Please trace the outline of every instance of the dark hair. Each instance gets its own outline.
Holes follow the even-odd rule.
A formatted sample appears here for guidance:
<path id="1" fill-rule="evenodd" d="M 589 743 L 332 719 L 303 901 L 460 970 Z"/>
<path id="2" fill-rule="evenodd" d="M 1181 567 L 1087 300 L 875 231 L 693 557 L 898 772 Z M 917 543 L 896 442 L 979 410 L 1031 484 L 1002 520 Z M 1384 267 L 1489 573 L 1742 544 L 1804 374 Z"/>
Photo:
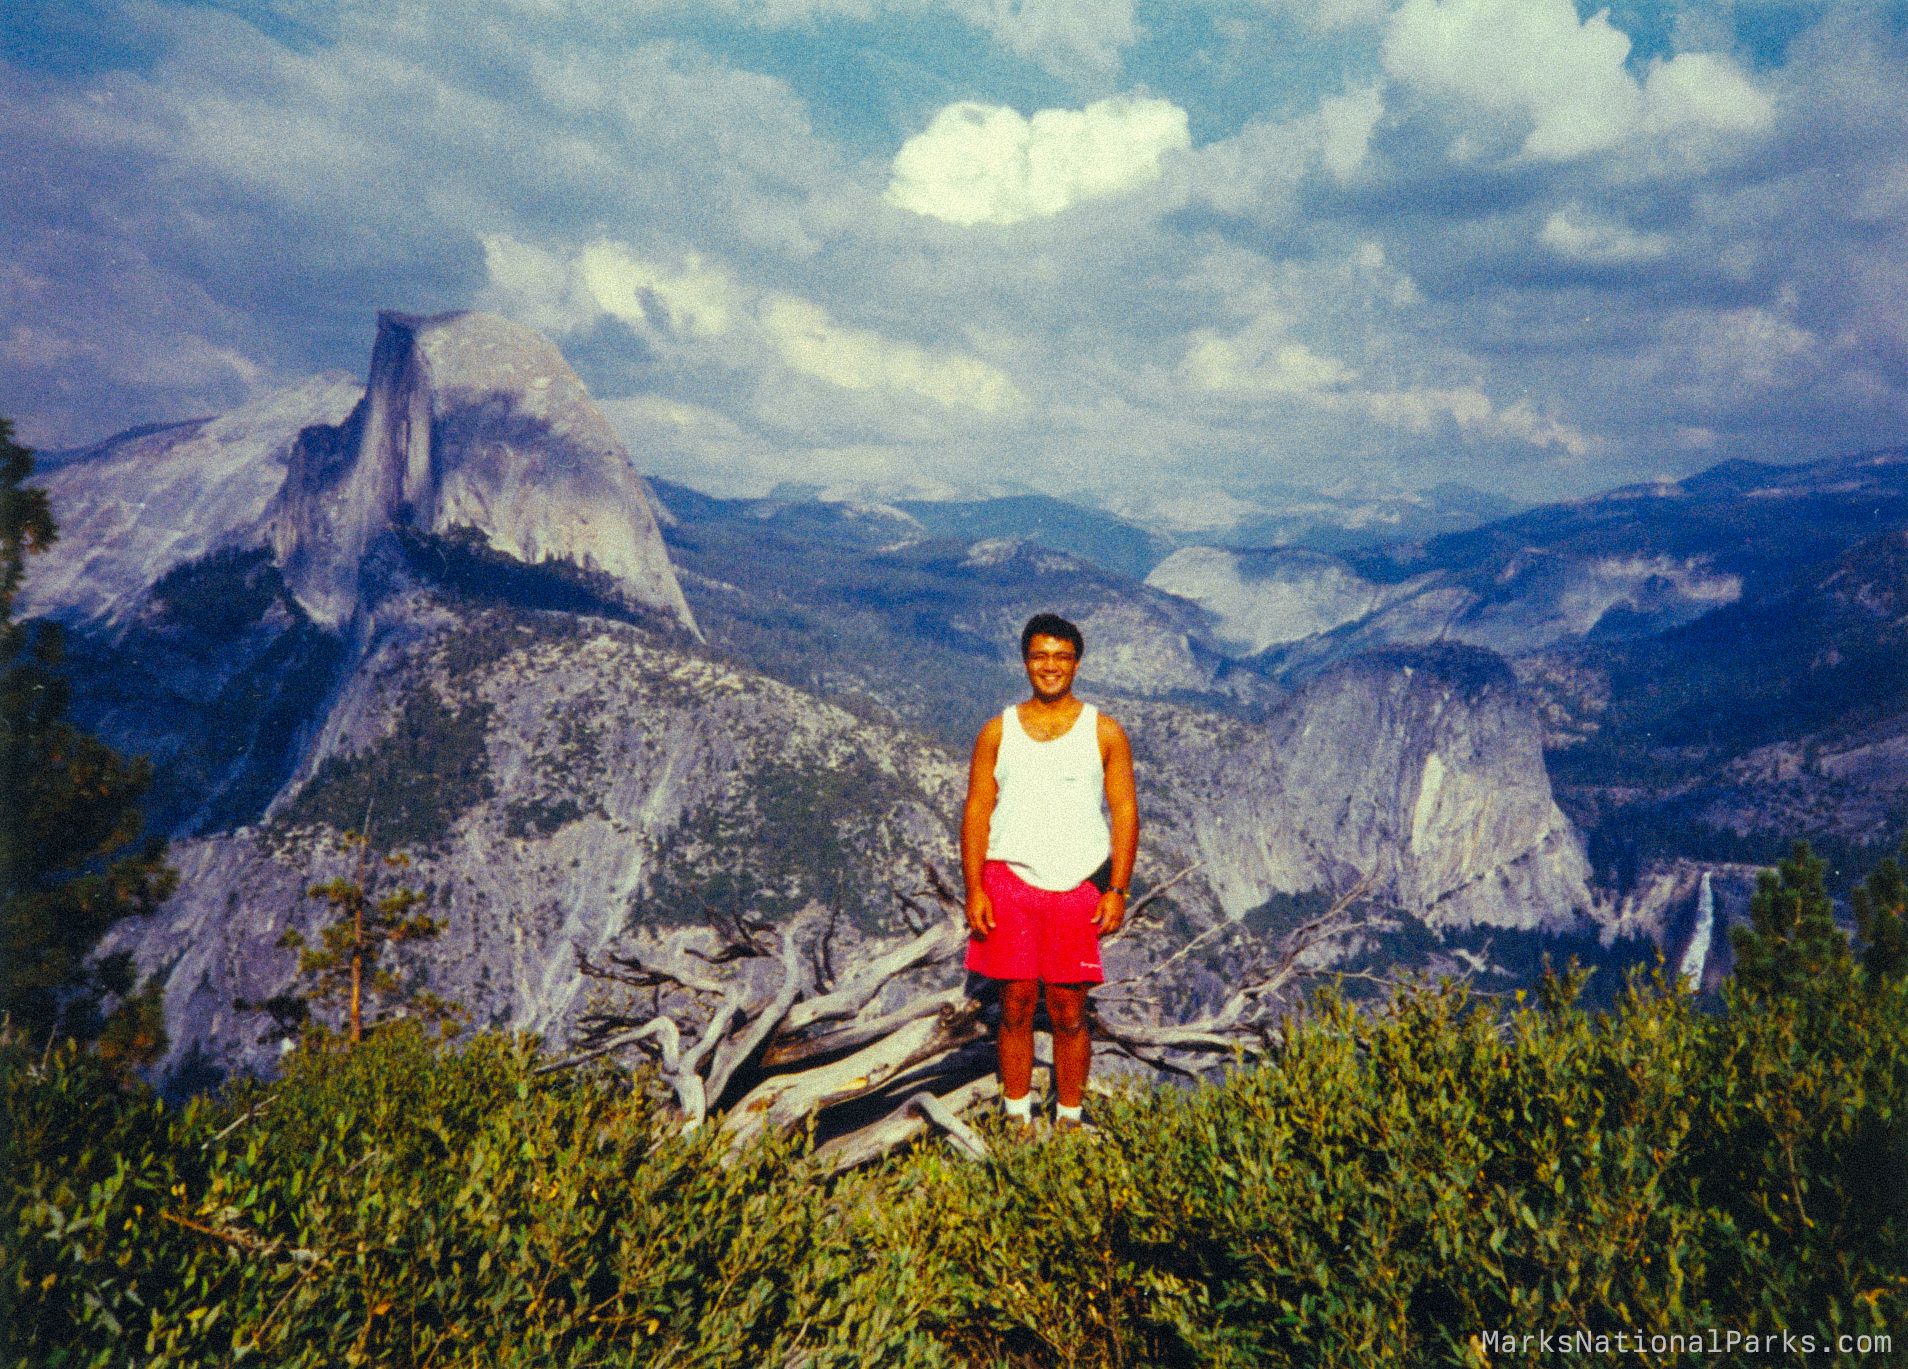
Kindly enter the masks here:
<path id="1" fill-rule="evenodd" d="M 1030 649 L 1033 636 L 1045 635 L 1065 640 L 1072 644 L 1077 656 L 1084 656 L 1084 644 L 1081 632 L 1073 623 L 1053 613 L 1040 613 L 1028 620 L 1021 634 L 1021 653 L 1024 660 Z"/>

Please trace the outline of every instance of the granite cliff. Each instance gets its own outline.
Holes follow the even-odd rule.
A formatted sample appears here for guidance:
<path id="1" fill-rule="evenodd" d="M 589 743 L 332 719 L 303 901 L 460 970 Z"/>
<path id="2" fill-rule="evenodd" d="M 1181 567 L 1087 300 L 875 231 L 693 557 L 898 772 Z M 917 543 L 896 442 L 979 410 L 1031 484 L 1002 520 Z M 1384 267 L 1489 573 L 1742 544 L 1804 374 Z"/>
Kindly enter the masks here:
<path id="1" fill-rule="evenodd" d="M 41 477 L 62 535 L 51 550 L 35 558 L 18 605 L 21 616 L 53 619 L 68 627 L 78 720 L 124 749 L 154 757 L 158 774 L 148 819 L 166 833 L 208 832 L 252 819 L 310 758 L 312 741 L 378 630 L 378 614 L 421 579 L 516 577 L 519 595 L 642 619 L 689 634 L 697 630 L 662 543 L 647 487 L 622 444 L 555 348 L 539 335 L 497 317 L 469 312 L 427 317 L 381 314 L 367 384 L 329 374 L 269 395 L 223 416 L 143 430 L 55 458 Z"/>
<path id="2" fill-rule="evenodd" d="M 400 530 L 459 541 L 528 566 L 563 565 L 630 610 L 657 610 L 693 630 L 693 621 L 663 547 L 646 487 L 623 444 L 555 347 L 541 336 L 492 315 L 465 313 L 425 317 L 382 313 L 364 396 L 343 425 L 306 429 L 290 452 L 286 479 L 265 519 L 274 555 L 292 592 L 313 620 L 330 629 L 348 621 L 363 600 L 362 574 L 369 552 Z"/>
<path id="3" fill-rule="evenodd" d="M 411 855 L 405 881 L 429 892 L 448 930 L 415 957 L 430 986 L 469 1007 L 480 1022 L 566 1038 L 586 997 L 575 959 L 738 919 L 774 923 L 813 907 L 839 913 L 834 953 L 847 965 L 859 948 L 907 933 L 927 865 L 958 882 L 955 826 L 965 774 L 960 755 L 917 732 L 865 719 L 642 625 L 589 615 L 486 606 L 420 589 L 387 606 L 361 664 L 338 695 L 306 765 L 258 823 L 178 844 L 182 891 L 158 916 L 116 930 L 107 948 L 132 950 L 142 971 L 163 976 L 176 1064 L 197 1046 L 222 1067 L 263 1068 L 279 1043 L 269 1018 L 235 1010 L 290 986 L 295 957 L 276 943 L 287 925 L 309 930 L 319 911 L 302 889 L 342 868 L 329 836 L 369 817 L 379 845 Z M 1217 924 L 1241 919 L 1275 897 L 1336 886 L 1369 872 L 1372 915 L 1407 919 L 1437 937 L 1482 928 L 1595 931 L 1582 853 L 1548 793 L 1535 724 L 1506 669 L 1482 653 L 1455 649 L 1342 666 L 1296 696 L 1263 724 L 1160 701 L 1110 700 L 1134 735 L 1146 835 L 1141 886 L 1193 870 L 1107 951 L 1110 979 L 1135 973 Z M 1159 986 L 1176 1001 L 1196 1000 L 1209 973 L 1197 963 Z"/>
<path id="4" fill-rule="evenodd" d="M 33 567 L 23 608 L 71 628 L 81 721 L 158 763 L 154 824 L 174 836 L 181 891 L 160 913 L 108 938 L 163 982 L 175 1067 L 201 1051 L 218 1068 L 265 1068 L 282 1040 L 268 1016 L 238 1008 L 286 990 L 296 964 L 279 937 L 318 918 L 308 885 L 337 871 L 336 834 L 369 821 L 375 845 L 411 855 L 406 876 L 448 924 L 411 968 L 483 1023 L 567 1037 L 587 998 L 576 958 L 714 926 L 730 931 L 830 910 L 836 957 L 901 935 L 928 912 L 917 892 L 927 865 L 956 880 L 955 832 L 967 742 L 981 718 L 1025 687 L 1011 652 L 1020 621 L 1039 608 L 1070 612 L 1090 636 L 1081 691 L 1129 721 L 1147 825 L 1140 884 L 1189 872 L 1107 952 L 1110 978 L 1138 973 L 1198 936 L 1368 875 L 1371 923 L 1409 932 L 1393 966 L 1500 968 L 1474 943 L 1452 962 L 1444 942 L 1477 934 L 1602 933 L 1578 837 L 1552 801 L 1536 720 L 1510 672 L 1489 652 L 1455 647 L 1389 652 L 1326 666 L 1291 698 L 1205 647 L 1202 612 L 1175 597 L 1022 539 L 952 540 L 898 509 L 773 507 L 673 492 L 661 524 L 629 455 L 554 347 L 500 318 L 384 314 L 366 386 L 323 378 L 222 417 L 132 435 L 55 461 L 46 478 L 65 537 Z M 1167 1006 L 1210 996 L 1224 962 L 1194 963 L 1159 984 Z"/>

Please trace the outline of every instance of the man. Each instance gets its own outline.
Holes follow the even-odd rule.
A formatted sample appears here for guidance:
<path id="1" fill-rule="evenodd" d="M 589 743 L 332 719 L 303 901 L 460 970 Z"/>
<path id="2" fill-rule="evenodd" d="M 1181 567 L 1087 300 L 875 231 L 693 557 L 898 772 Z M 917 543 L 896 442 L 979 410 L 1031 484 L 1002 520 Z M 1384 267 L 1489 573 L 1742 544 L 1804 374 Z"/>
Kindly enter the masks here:
<path id="1" fill-rule="evenodd" d="M 1104 979 L 1097 940 L 1118 931 L 1123 922 L 1139 833 L 1130 744 L 1118 722 L 1073 695 L 1072 684 L 1085 646 L 1079 629 L 1059 616 L 1043 612 L 1026 623 L 1020 642 L 1032 696 L 986 722 L 973 748 L 961 840 L 969 939 L 966 968 L 1001 983 L 998 1068 L 1006 1115 L 1025 1123 L 1031 1121 L 1032 1022 L 1043 983 L 1052 1032 L 1057 1131 L 1079 1127 L 1091 1049 L 1084 1016 L 1088 988 Z"/>

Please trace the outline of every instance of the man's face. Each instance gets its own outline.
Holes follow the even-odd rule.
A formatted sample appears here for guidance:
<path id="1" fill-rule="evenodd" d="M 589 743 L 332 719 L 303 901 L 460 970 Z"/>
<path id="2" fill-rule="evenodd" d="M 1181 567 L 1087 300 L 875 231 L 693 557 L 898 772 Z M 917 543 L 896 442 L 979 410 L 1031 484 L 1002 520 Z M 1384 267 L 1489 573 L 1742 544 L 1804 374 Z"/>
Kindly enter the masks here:
<path id="1" fill-rule="evenodd" d="M 1061 698 L 1069 691 L 1078 665 L 1078 657 L 1071 642 L 1063 638 L 1036 633 L 1029 643 L 1024 664 L 1035 695 L 1043 699 Z"/>

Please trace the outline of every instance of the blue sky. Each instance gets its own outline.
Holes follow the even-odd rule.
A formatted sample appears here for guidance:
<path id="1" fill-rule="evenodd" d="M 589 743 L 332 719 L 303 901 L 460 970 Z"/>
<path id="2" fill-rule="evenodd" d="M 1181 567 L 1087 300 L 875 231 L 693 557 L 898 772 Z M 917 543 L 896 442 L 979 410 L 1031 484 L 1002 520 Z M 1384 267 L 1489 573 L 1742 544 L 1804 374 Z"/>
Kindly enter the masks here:
<path id="1" fill-rule="evenodd" d="M 0 31 L 0 408 L 35 446 L 71 446 L 135 424 L 219 411 L 323 369 L 363 372 L 377 310 L 493 309 L 548 332 L 565 350 L 648 471 L 721 492 L 760 492 L 783 480 L 894 490 L 1027 486 L 1139 508 L 1166 501 L 1205 507 L 1265 485 L 1420 487 L 1449 479 L 1543 500 L 1744 456 L 1786 461 L 1908 442 L 1908 5 L 1751 0 L 1585 7 L 1566 0 L 939 0 L 823 0 L 168 3 L 75 0 L 10 7 Z"/>

